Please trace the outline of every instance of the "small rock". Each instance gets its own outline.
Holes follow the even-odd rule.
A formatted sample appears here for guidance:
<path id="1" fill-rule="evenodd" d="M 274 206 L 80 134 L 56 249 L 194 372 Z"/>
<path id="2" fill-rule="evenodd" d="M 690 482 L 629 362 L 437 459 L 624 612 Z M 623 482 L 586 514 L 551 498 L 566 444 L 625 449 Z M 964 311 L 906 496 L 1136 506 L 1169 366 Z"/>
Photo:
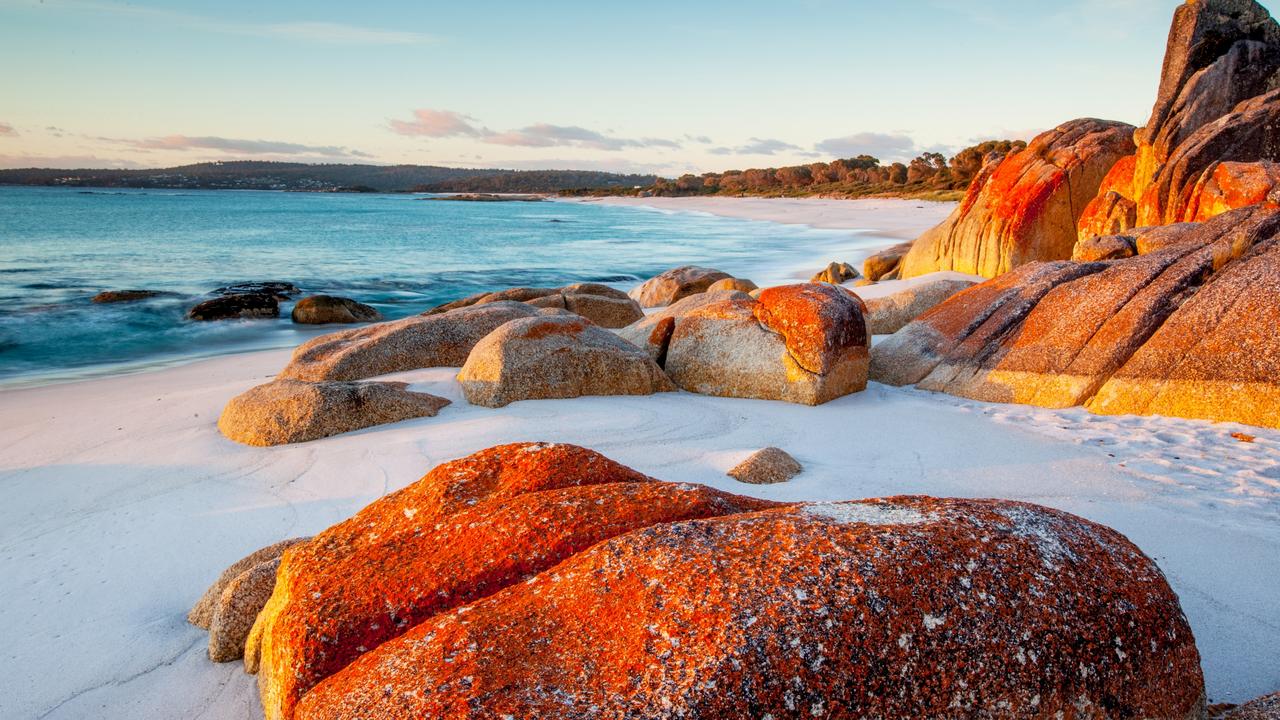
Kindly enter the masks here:
<path id="1" fill-rule="evenodd" d="M 710 292 L 731 290 L 748 293 L 758 289 L 758 286 L 750 280 L 739 278 L 724 278 L 713 283 L 708 287 L 706 292 Z"/>
<path id="2" fill-rule="evenodd" d="M 187 314 L 188 319 L 200 321 L 211 321 L 229 319 L 249 319 L 274 318 L 279 316 L 279 306 L 277 297 L 269 294 L 243 293 L 226 295 L 201 302 L 189 310 Z"/>
<path id="3" fill-rule="evenodd" d="M 839 285 L 847 281 L 857 279 L 860 275 L 857 270 L 847 263 L 841 262 L 832 262 L 823 270 L 812 277 L 810 283 L 827 283 Z"/>
<path id="4" fill-rule="evenodd" d="M 789 454 L 777 447 L 767 447 L 757 451 L 727 472 L 727 475 L 745 483 L 758 484 L 771 484 L 784 482 L 799 474 L 803 469 L 802 465 Z"/>
<path id="5" fill-rule="evenodd" d="M 260 549 L 242 558 L 223 571 L 188 614 L 188 623 L 204 629 L 209 629 L 217 603 L 224 590 L 231 581 L 261 563 L 277 558 L 288 548 L 308 538 L 295 538 L 282 541 Z"/>
<path id="6" fill-rule="evenodd" d="M 1229 435 L 1238 441 L 1246 443 L 1252 443 L 1256 440 L 1256 436 L 1241 432 L 1233 432 Z"/>
<path id="7" fill-rule="evenodd" d="M 292 311 L 291 318 L 294 323 L 305 324 L 351 323 L 380 321 L 384 318 L 375 308 L 348 298 L 328 295 L 314 295 L 299 300 Z"/>
<path id="8" fill-rule="evenodd" d="M 128 290 L 103 291 L 94 296 L 90 301 L 96 304 L 106 304 L 128 302 L 132 302 L 158 296 L 164 294 L 158 291 L 148 290 L 132 289 Z"/>

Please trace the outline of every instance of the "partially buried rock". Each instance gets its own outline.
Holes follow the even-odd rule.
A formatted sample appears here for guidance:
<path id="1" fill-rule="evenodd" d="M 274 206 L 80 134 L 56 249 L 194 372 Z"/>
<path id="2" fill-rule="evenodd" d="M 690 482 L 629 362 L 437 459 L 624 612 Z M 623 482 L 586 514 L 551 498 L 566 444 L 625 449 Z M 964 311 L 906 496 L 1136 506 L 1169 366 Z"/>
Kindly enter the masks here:
<path id="1" fill-rule="evenodd" d="M 283 552 L 308 538 L 295 538 L 277 543 L 255 552 L 234 564 L 224 572 L 192 611 L 188 618 L 192 623 L 209 630 L 208 655 L 215 662 L 226 662 L 238 659 L 243 655 L 246 639 L 254 622 L 273 591 L 276 573 Z"/>
<path id="2" fill-rule="evenodd" d="M 713 283 L 708 287 L 706 292 L 729 291 L 736 291 L 748 293 L 759 288 L 752 280 L 739 278 L 724 278 Z"/>
<path id="3" fill-rule="evenodd" d="M 828 266 L 811 278 L 810 283 L 820 283 L 841 284 L 847 281 L 856 279 L 860 277 L 859 273 L 854 267 L 847 263 L 843 262 L 830 262 Z"/>
<path id="4" fill-rule="evenodd" d="M 438 614 L 524 584 L 529 578 L 606 539 L 660 523 L 760 510 L 777 504 L 719 492 L 703 486 L 659 482 L 586 449 L 570 445 L 525 443 L 495 447 L 437 467 L 419 481 L 372 503 L 349 520 L 331 527 L 286 556 L 279 571 L 275 592 L 252 631 L 249 653 L 258 659 L 260 693 L 267 720 L 295 717 L 294 705 L 315 685 L 368 652 Z M 449 717 L 449 712 L 417 714 L 409 710 L 346 714 L 336 704 L 326 709 L 344 717 Z M 517 642 L 540 645 L 542 635 L 521 633 Z M 536 653 L 557 654 L 572 648 L 544 647 Z M 523 718 L 564 716 L 554 713 L 515 714 Z M 477 716 L 501 716 L 472 707 Z M 587 654 L 574 661 L 590 664 Z"/>
<path id="5" fill-rule="evenodd" d="M 863 272 L 866 280 L 873 281 L 880 280 L 897 269 L 902 259 L 910 250 L 912 246 L 911 241 L 895 245 L 873 254 L 864 261 Z"/>
<path id="6" fill-rule="evenodd" d="M 298 347 L 279 377 L 313 381 L 362 379 L 395 372 L 430 367 L 461 366 L 476 343 L 499 326 L 513 319 L 538 315 L 538 309 L 522 302 L 502 301 L 467 307 L 429 316 L 416 316 L 333 333 L 314 338 Z"/>
<path id="7" fill-rule="evenodd" d="M 201 302 L 188 311 L 187 316 L 190 320 L 211 321 L 231 319 L 253 319 L 274 318 L 279 316 L 279 303 L 276 296 L 268 294 L 244 293 L 225 295 Z"/>
<path id="8" fill-rule="evenodd" d="M 745 483 L 758 484 L 771 484 L 784 482 L 799 474 L 803 469 L 802 465 L 789 454 L 777 447 L 767 447 L 757 451 L 728 471 L 727 475 Z"/>
<path id="9" fill-rule="evenodd" d="M 777 400 L 816 405 L 866 388 L 869 341 L 860 300 L 847 290 L 828 284 L 799 284 L 763 289 L 758 300 L 749 297 L 709 303 L 674 319 L 663 366 L 672 380 L 684 390 L 711 395 Z"/>
<path id="10" fill-rule="evenodd" d="M 94 296 L 90 301 L 96 304 L 107 304 L 127 302 L 132 302 L 156 297 L 164 294 L 159 291 L 130 289 L 130 290 L 103 291 Z"/>
<path id="11" fill-rule="evenodd" d="M 873 335 L 891 334 L 897 331 L 925 312 L 944 301 L 956 293 L 977 284 L 973 281 L 946 278 L 912 284 L 893 294 L 865 299 L 865 315 L 868 332 Z"/>
<path id="12" fill-rule="evenodd" d="M 644 308 L 659 307 L 669 305 L 685 297 L 706 291 L 710 285 L 719 280 L 731 278 L 727 273 L 708 268 L 695 266 L 682 266 L 664 272 L 650 279 L 632 290 L 628 294 Z"/>
<path id="13" fill-rule="evenodd" d="M 221 573 L 188 614 L 188 622 L 204 629 L 208 629 L 212 620 L 215 609 L 224 590 L 231 581 L 259 564 L 276 559 L 289 547 L 304 540 L 306 538 L 297 538 L 279 542 L 257 550 L 234 563 Z"/>
<path id="14" fill-rule="evenodd" d="M 377 619 L 351 616 L 352 634 L 317 627 L 314 654 L 273 669 L 287 683 L 354 642 L 366 643 L 369 651 L 303 695 L 293 717 L 302 720 L 474 717 L 551 718 L 938 718 L 974 715 L 1013 718 L 1096 717 L 1182 720 L 1203 714 L 1204 686 L 1194 639 L 1174 593 L 1154 562 L 1117 532 L 1061 511 L 1010 501 L 900 497 L 877 500 L 792 506 L 745 513 L 708 512 L 706 519 L 642 521 L 645 527 L 587 543 L 547 571 L 488 596 L 424 619 L 376 604 Z M 458 546 L 452 531 L 462 520 L 408 522 L 399 513 L 399 524 L 421 528 L 419 562 Z M 399 571 L 400 563 L 371 548 L 355 579 L 348 575 L 332 592 L 377 581 L 376 567 Z M 323 598 L 309 617 L 329 623 L 342 616 L 343 605 Z M 363 636 L 394 621 L 407 626 L 375 649 Z M 485 553 L 505 566 L 510 541 L 498 535 Z M 319 584 L 288 582 L 295 597 L 327 593 Z M 622 510 L 606 509 L 580 506 L 599 522 Z M 359 516 L 350 523 L 366 534 L 384 530 Z M 426 573 L 414 576 L 419 594 L 437 587 Z M 583 524 L 577 513 L 561 512 L 554 522 Z M 688 491 L 676 484 L 653 499 Z M 721 496 L 719 508 L 743 502 Z"/>
<path id="15" fill-rule="evenodd" d="M 314 295 L 299 300 L 293 309 L 291 316 L 293 322 L 303 324 L 355 323 L 380 321 L 384 318 L 375 308 L 348 298 L 328 295 Z"/>
<path id="16" fill-rule="evenodd" d="M 579 397 L 586 395 L 641 395 L 674 390 L 674 386 L 646 352 L 582 318 L 573 316 L 544 316 L 514 320 L 505 324 L 476 344 L 457 377 L 469 402 L 490 407 L 500 407 L 518 400 Z"/>
<path id="17" fill-rule="evenodd" d="M 232 399 L 224 409 L 218 423 L 219 430 L 228 438 L 248 445 L 269 446 L 310 441 L 364 428 L 413 418 L 433 416 L 450 401 L 433 395 L 405 390 L 408 384 L 395 382 L 310 382 L 288 379 L 278 379 L 255 387 Z"/>

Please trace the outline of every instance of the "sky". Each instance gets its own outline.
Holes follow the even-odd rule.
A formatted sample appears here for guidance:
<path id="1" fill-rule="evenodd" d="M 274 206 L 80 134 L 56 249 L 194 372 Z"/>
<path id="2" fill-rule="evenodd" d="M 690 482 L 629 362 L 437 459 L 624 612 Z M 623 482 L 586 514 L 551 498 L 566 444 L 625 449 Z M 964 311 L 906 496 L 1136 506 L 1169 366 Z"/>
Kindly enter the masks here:
<path id="1" fill-rule="evenodd" d="M 113 0 L 0 0 L 0 167 L 164 167 L 203 161 L 243 159 L 516 168 L 577 168 L 665 174 L 779 166 L 869 153 L 886 161 L 907 160 L 926 150 L 950 153 L 987 138 L 1025 139 L 1072 118 L 1090 116 L 1143 124 L 1154 99 L 1169 22 L 1178 0 L 874 0 L 647 0 L 637 3 L 557 0 L 412 2 Z"/>

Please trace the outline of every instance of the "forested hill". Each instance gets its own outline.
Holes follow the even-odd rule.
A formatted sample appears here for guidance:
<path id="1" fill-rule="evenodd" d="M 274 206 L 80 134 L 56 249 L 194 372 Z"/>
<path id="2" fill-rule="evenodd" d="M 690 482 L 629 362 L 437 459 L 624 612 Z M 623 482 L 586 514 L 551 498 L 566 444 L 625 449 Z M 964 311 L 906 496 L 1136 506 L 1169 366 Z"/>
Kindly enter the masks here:
<path id="1" fill-rule="evenodd" d="M 651 185 L 659 179 L 654 176 L 626 175 L 589 171 L 524 171 L 493 169 L 475 169 L 414 165 L 320 164 L 246 161 L 195 164 L 171 168 L 135 170 L 115 169 L 49 169 L 37 168 L 0 170 L 0 184 L 19 185 L 57 185 L 83 187 L 291 190 L 296 191 L 376 191 L 380 192 L 423 191 L 450 192 L 555 192 L 572 188 L 612 188 Z"/>

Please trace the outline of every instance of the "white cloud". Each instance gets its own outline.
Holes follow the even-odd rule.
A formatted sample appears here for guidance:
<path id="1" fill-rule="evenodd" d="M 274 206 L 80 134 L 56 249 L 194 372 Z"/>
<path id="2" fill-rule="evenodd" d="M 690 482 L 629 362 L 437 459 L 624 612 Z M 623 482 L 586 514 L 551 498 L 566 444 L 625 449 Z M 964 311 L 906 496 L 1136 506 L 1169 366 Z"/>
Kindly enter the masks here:
<path id="1" fill-rule="evenodd" d="M 188 151 L 193 150 L 212 150 L 230 154 L 253 155 L 281 155 L 286 156 L 299 155 L 318 156 L 328 158 L 370 158 L 369 154 L 344 147 L 308 145 L 290 142 L 202 136 L 195 137 L 176 134 L 166 136 L 132 140 L 100 138 L 104 140 L 127 145 L 136 149 L 147 151 L 154 150 Z"/>

